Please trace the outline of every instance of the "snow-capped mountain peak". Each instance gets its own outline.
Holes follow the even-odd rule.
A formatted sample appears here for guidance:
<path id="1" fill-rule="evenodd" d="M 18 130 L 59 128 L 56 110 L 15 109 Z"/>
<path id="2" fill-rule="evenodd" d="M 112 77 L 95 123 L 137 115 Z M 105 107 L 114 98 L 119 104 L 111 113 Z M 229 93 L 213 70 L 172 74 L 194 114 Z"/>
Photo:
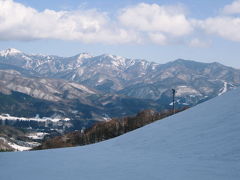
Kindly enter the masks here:
<path id="1" fill-rule="evenodd" d="M 78 55 L 78 59 L 83 59 L 92 58 L 93 56 L 88 53 L 82 53 Z"/>
<path id="2" fill-rule="evenodd" d="M 23 53 L 21 51 L 14 48 L 8 48 L 8 49 L 0 51 L 0 56 L 6 56 L 19 54 Z"/>
<path id="3" fill-rule="evenodd" d="M 110 60 L 111 64 L 112 64 L 116 67 L 120 67 L 127 68 L 131 65 L 133 65 L 135 62 L 135 60 L 126 58 L 124 57 L 119 56 L 115 55 L 108 54 L 104 54 L 100 56 L 101 58 Z"/>

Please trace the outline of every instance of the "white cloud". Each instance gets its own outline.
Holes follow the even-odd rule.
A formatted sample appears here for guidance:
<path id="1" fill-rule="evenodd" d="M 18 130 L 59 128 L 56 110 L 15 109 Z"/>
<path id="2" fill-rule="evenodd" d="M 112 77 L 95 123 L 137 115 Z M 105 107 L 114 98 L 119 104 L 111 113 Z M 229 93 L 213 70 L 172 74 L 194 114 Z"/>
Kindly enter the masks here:
<path id="1" fill-rule="evenodd" d="M 210 46 L 210 42 L 209 41 L 205 41 L 198 38 L 194 38 L 190 40 L 189 45 L 191 47 L 195 47 L 200 48 L 198 47 L 202 48 L 209 47 Z"/>
<path id="2" fill-rule="evenodd" d="M 57 11 L 47 9 L 43 11 L 39 11 L 35 9 L 13 1 L 14 0 L 0 0 L 0 40 L 23 40 L 46 39 L 74 40 L 89 43 L 107 43 L 111 44 L 128 43 L 140 43 L 149 42 L 161 45 L 169 44 L 178 42 L 187 44 L 185 40 L 188 35 L 193 34 L 197 30 L 201 29 L 210 34 L 214 34 L 229 40 L 236 41 L 240 41 L 240 17 L 224 16 L 213 17 L 201 20 L 188 18 L 183 7 L 179 5 L 173 6 L 161 6 L 157 4 L 153 4 L 141 3 L 134 6 L 125 8 L 120 10 L 117 16 L 109 16 L 106 12 L 101 12 L 95 9 L 81 9 L 73 11 Z M 224 13 L 231 14 L 240 13 L 240 0 L 227 5 L 223 9 Z M 200 47 L 206 47 L 207 43 L 195 38 L 188 43 L 189 46 Z"/>
<path id="3" fill-rule="evenodd" d="M 157 4 L 151 4 L 141 3 L 137 5 L 132 7 L 126 8 L 122 10 L 120 15 L 119 16 L 119 21 L 126 27 L 130 28 L 134 28 L 136 31 L 160 33 L 163 34 L 163 33 L 169 36 L 183 36 L 188 34 L 191 33 L 192 29 L 190 22 L 188 20 L 185 15 L 182 7 L 178 6 L 160 6 Z"/>
<path id="4" fill-rule="evenodd" d="M 210 34 L 214 34 L 226 39 L 233 41 L 240 41 L 240 18 L 236 17 L 212 17 L 214 18 L 209 18 L 205 20 L 200 21 L 196 21 L 195 24 L 196 26 L 201 28 L 205 31 Z"/>
<path id="5" fill-rule="evenodd" d="M 89 43 L 94 43 L 98 42 L 105 43 L 140 43 L 146 41 L 150 41 L 159 44 L 166 44 L 170 38 L 178 38 L 189 34 L 193 30 L 190 23 L 186 17 L 183 8 L 179 6 L 160 6 L 156 4 L 151 4 L 141 3 L 131 7 L 120 10 L 120 13 L 117 19 L 110 18 L 106 13 L 98 11 L 94 9 L 82 9 L 74 11 L 56 11 L 47 9 L 41 12 L 35 9 L 13 1 L 14 0 L 0 0 L 0 40 L 22 40 L 47 39 L 76 40 Z"/>
<path id="6" fill-rule="evenodd" d="M 55 11 L 46 9 L 42 12 L 37 11 L 37 10 L 30 7 L 27 7 L 19 3 L 17 3 L 11 0 L 0 0 L 0 40 L 24 40 L 39 39 L 48 38 L 52 39 L 75 40 L 86 42 L 120 43 L 134 42 L 138 42 L 139 38 L 136 34 L 114 25 L 105 13 L 94 10 L 62 11 Z"/>
<path id="7" fill-rule="evenodd" d="M 167 44 L 167 37 L 160 33 L 149 33 L 148 35 L 150 40 L 154 43 L 156 44 L 163 45 Z"/>
<path id="8" fill-rule="evenodd" d="M 230 4 L 225 6 L 222 11 L 224 12 L 222 13 L 229 14 L 240 14 L 240 0 L 235 0 L 237 1 L 234 1 Z"/>
<path id="9" fill-rule="evenodd" d="M 240 14 L 240 0 L 235 0 L 237 1 L 234 1 L 230 4 L 224 6 L 219 15 L 214 17 L 210 17 L 203 20 L 198 20 L 196 19 L 192 21 L 193 26 L 194 24 L 195 29 L 201 29 L 205 32 L 209 34 L 216 35 L 225 39 L 233 41 L 240 42 L 240 17 L 237 15 Z"/>

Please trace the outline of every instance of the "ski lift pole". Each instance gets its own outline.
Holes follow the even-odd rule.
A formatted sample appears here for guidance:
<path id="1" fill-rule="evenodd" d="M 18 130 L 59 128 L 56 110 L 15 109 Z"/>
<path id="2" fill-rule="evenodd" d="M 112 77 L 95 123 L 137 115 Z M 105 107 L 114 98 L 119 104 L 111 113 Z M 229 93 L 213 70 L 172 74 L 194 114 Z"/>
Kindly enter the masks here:
<path id="1" fill-rule="evenodd" d="M 174 89 L 172 89 L 173 100 L 172 104 L 173 102 L 172 113 L 173 114 L 175 114 L 175 98 L 176 90 Z"/>

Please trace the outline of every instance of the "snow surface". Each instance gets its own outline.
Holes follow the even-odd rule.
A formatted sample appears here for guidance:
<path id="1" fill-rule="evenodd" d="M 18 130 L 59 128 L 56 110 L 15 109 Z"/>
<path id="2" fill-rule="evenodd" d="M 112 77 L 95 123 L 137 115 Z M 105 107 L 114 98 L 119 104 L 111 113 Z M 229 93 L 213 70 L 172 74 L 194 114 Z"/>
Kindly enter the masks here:
<path id="1" fill-rule="evenodd" d="M 78 56 L 78 60 L 87 59 L 88 58 L 92 58 L 93 56 L 87 53 L 82 53 Z"/>
<path id="2" fill-rule="evenodd" d="M 0 153 L 0 179 L 17 180 L 26 180 L 30 179 L 39 180 L 45 179 L 54 180 L 78 179 L 87 180 L 189 180 L 240 180 L 240 140 L 240 87 L 221 96 L 182 112 L 116 138 L 96 144 L 80 147 L 28 152 Z"/>
<path id="3" fill-rule="evenodd" d="M 45 135 L 49 134 L 48 133 L 42 132 L 35 132 L 37 133 L 32 133 L 28 135 L 28 137 L 35 140 L 38 139 L 43 139 Z"/>
<path id="4" fill-rule="evenodd" d="M 92 90 L 91 90 L 85 86 L 81 85 L 82 84 L 72 83 L 68 83 L 73 87 L 74 87 L 78 89 L 80 89 L 90 94 L 97 94 Z"/>
<path id="5" fill-rule="evenodd" d="M 221 92 L 217 95 L 219 96 L 227 92 L 227 87 L 228 83 L 225 81 L 223 81 L 224 85 L 224 87 L 220 90 Z"/>
<path id="6" fill-rule="evenodd" d="M 2 140 L 16 151 L 26 151 L 32 149 L 32 147 L 21 146 L 15 143 L 9 141 L 3 137 L 0 137 L 1 141 Z M 35 142 L 27 142 L 25 143 L 30 144 L 34 145 Z M 39 145 L 39 143 L 36 143 L 35 146 Z"/>
<path id="7" fill-rule="evenodd" d="M 194 94 L 195 95 L 201 96 L 201 94 L 196 90 L 190 87 L 186 86 L 178 86 L 176 89 L 176 96 L 192 95 Z"/>
<path id="8" fill-rule="evenodd" d="M 13 148 L 18 151 L 26 151 L 32 149 L 32 147 L 27 147 L 18 145 L 14 143 L 9 142 L 8 145 L 9 145 Z"/>
<path id="9" fill-rule="evenodd" d="M 70 121 L 70 119 L 68 118 L 59 118 L 43 117 L 41 118 L 37 116 L 35 117 L 28 118 L 24 117 L 20 117 L 12 116 L 8 114 L 0 114 L 0 120 L 7 120 L 12 121 L 10 120 L 15 121 L 19 120 L 22 121 L 33 121 L 44 122 L 48 121 L 57 122 L 62 120 L 63 121 Z"/>
<path id="10" fill-rule="evenodd" d="M 21 54 L 22 52 L 18 50 L 13 48 L 11 48 L 4 50 L 0 51 L 0 56 L 4 56 L 5 57 L 9 55 L 12 55 Z"/>

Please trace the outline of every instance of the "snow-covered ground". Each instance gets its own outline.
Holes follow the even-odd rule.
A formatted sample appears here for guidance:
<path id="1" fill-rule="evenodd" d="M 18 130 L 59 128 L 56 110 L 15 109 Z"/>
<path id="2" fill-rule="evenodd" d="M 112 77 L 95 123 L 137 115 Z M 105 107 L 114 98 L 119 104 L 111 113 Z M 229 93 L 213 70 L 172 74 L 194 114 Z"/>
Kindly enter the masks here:
<path id="1" fill-rule="evenodd" d="M 80 147 L 48 150 L 31 152 L 0 153 L 0 179 L 17 180 L 26 180 L 31 179 L 40 180 L 44 179 L 55 180 L 80 179 L 85 180 L 187 180 L 240 180 L 240 90 L 239 88 L 230 92 L 180 113 L 126 134 L 114 139 L 91 145 Z"/>
<path id="2" fill-rule="evenodd" d="M 40 132 L 35 132 L 37 133 L 32 133 L 27 136 L 32 139 L 37 140 L 43 139 L 45 135 L 49 134 L 50 133 Z"/>
<path id="3" fill-rule="evenodd" d="M 194 95 L 197 96 L 195 95 L 201 96 L 201 95 L 198 91 L 193 88 L 186 86 L 178 86 L 176 89 L 176 96 L 179 97 L 186 95 Z"/>
<path id="4" fill-rule="evenodd" d="M 32 148 L 37 146 L 41 144 L 40 143 L 34 142 L 27 142 L 19 141 L 17 142 L 21 142 L 22 145 L 20 145 L 14 142 L 14 141 L 18 141 L 13 139 L 9 140 L 5 139 L 7 138 L 1 137 L 0 136 L 0 140 L 1 140 L 5 143 L 7 144 L 15 150 L 13 151 L 26 151 L 32 149 Z"/>
<path id="5" fill-rule="evenodd" d="M 225 81 L 223 81 L 224 85 L 222 89 L 221 89 L 219 94 L 217 95 L 219 96 L 227 92 L 228 89 L 227 88 L 228 83 Z"/>
<path id="6" fill-rule="evenodd" d="M 9 142 L 8 145 L 9 145 L 17 151 L 26 151 L 32 149 L 32 147 L 29 147 L 21 146 L 17 144 Z"/>
<path id="7" fill-rule="evenodd" d="M 57 118 L 45 117 L 41 118 L 37 116 L 35 117 L 28 118 L 24 117 L 20 117 L 12 116 L 8 114 L 1 114 L 0 116 L 0 120 L 7 120 L 12 121 L 10 120 L 18 121 L 16 120 L 25 121 L 34 121 L 43 122 L 48 121 L 57 122 L 61 120 L 65 121 L 69 121 L 71 119 L 67 118 Z"/>

